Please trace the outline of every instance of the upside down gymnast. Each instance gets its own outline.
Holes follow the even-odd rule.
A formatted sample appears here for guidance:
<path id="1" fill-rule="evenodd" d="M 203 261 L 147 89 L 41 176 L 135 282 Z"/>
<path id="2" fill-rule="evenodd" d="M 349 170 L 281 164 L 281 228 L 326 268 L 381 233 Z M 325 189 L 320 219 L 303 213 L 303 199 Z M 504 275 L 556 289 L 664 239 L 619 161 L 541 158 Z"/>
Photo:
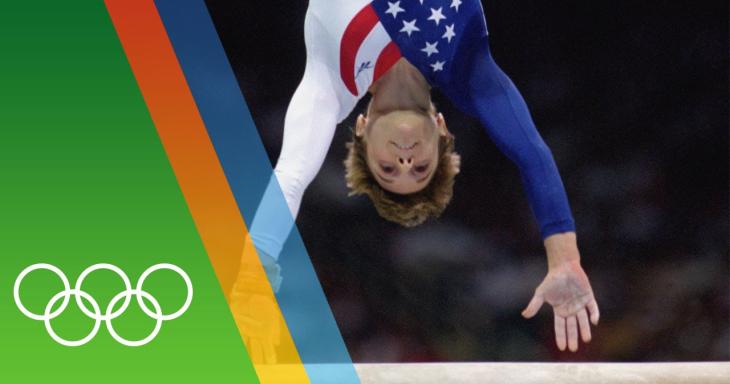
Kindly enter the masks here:
<path id="1" fill-rule="evenodd" d="M 304 76 L 292 98 L 285 117 L 283 146 L 269 188 L 278 183 L 293 218 L 297 216 L 303 193 L 323 164 L 337 125 L 351 113 L 360 99 L 369 93 L 371 100 L 366 111 L 358 116 L 345 163 L 347 184 L 353 194 L 367 194 L 383 218 L 410 228 L 440 214 L 450 202 L 455 176 L 459 173 L 460 159 L 454 150 L 454 136 L 448 131 L 444 116 L 431 103 L 431 89 L 436 88 L 464 113 L 476 117 L 495 144 L 519 169 L 530 205 L 539 225 L 547 256 L 548 272 L 521 315 L 532 318 L 545 302 L 553 306 L 556 344 L 560 350 L 577 351 L 579 336 L 585 343 L 591 340 L 590 323 L 598 324 L 599 310 L 589 281 L 581 266 L 574 223 L 564 187 L 550 151 L 538 133 L 522 96 L 492 58 L 484 13 L 479 0 L 344 0 L 340 1 L 310 0 L 304 27 L 307 58 Z M 249 231 L 274 290 L 281 282 L 280 269 L 276 261 L 291 228 L 269 218 L 266 194 Z M 242 308 L 244 272 L 231 293 L 232 307 Z M 264 355 L 271 355 L 271 346 L 262 345 Z"/>

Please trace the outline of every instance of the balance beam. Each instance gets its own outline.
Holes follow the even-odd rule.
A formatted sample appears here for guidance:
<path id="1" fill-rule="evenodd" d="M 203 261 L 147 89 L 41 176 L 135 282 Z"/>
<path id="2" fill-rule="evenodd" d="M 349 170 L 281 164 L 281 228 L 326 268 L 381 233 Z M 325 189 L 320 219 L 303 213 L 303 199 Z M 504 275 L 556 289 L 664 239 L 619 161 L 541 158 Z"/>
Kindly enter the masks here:
<path id="1" fill-rule="evenodd" d="M 363 384 L 544 384 L 549 383 L 574 384 L 730 384 L 730 362 L 703 362 L 701 363 L 454 363 L 378 364 L 356 364 L 355 368 Z"/>

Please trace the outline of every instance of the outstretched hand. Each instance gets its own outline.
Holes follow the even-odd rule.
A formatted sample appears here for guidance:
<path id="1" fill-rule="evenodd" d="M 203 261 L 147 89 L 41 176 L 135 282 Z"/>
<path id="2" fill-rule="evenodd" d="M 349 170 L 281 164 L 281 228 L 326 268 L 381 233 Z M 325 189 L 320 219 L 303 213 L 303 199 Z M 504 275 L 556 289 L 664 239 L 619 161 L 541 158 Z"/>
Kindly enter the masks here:
<path id="1" fill-rule="evenodd" d="M 526 318 L 532 318 L 546 302 L 553 307 L 555 326 L 555 337 L 558 348 L 562 351 L 567 347 L 574 352 L 578 350 L 578 337 L 579 331 L 583 341 L 587 343 L 591 341 L 591 331 L 589 321 L 595 325 L 599 324 L 599 310 L 589 281 L 578 260 L 572 260 L 551 266 L 547 276 L 537 288 L 532 299 L 522 314 Z"/>
<path id="2" fill-rule="evenodd" d="M 281 315 L 274 294 L 281 282 L 280 269 L 274 259 L 264 254 L 258 254 L 251 240 L 247 237 L 245 242 L 240 265 L 238 273 L 229 296 L 229 303 L 234 319 L 248 351 L 249 357 L 255 365 L 264 364 L 273 364 L 278 361 L 277 348 L 281 343 L 282 325 Z"/>

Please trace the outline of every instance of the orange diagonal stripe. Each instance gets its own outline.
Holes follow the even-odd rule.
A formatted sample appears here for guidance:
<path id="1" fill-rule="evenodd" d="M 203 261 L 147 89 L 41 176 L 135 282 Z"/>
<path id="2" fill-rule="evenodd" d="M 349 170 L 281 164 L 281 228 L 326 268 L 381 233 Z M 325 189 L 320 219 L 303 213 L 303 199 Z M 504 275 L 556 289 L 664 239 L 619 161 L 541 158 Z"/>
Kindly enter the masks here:
<path id="1" fill-rule="evenodd" d="M 158 13 L 152 0 L 107 0 L 106 5 L 150 113 L 204 245 L 223 290 L 227 294 L 236 282 L 237 292 L 230 300 L 235 320 L 262 383 L 309 383 L 306 373 L 255 250 L 248 237 L 246 228 L 195 103 Z M 268 348 L 267 343 L 275 345 L 275 349 Z"/>

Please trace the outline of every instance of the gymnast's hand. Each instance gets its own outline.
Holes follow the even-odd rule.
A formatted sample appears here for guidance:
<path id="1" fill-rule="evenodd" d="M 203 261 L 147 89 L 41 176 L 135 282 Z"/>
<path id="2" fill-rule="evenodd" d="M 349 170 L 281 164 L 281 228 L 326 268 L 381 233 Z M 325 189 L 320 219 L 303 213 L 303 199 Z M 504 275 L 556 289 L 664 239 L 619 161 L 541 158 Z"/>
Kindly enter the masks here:
<path id="1" fill-rule="evenodd" d="M 591 322 L 597 326 L 599 319 L 599 310 L 588 278 L 581 266 L 574 232 L 553 235 L 545 239 L 549 270 L 547 276 L 537 288 L 532 299 L 522 314 L 526 318 L 533 318 L 545 301 L 553 307 L 555 326 L 555 335 L 558 348 L 563 352 L 567 346 L 573 352 L 578 351 L 578 337 L 579 329 L 582 340 L 587 343 L 591 340 L 591 333 L 588 314 Z"/>
<path id="2" fill-rule="evenodd" d="M 242 336 L 251 360 L 255 364 L 272 364 L 278 362 L 277 348 L 281 340 L 281 329 L 282 323 L 274 295 L 281 281 L 280 269 L 273 258 L 264 254 L 258 254 L 251 240 L 247 237 L 245 242 L 238 274 L 229 297 L 229 304 L 235 321 Z"/>

